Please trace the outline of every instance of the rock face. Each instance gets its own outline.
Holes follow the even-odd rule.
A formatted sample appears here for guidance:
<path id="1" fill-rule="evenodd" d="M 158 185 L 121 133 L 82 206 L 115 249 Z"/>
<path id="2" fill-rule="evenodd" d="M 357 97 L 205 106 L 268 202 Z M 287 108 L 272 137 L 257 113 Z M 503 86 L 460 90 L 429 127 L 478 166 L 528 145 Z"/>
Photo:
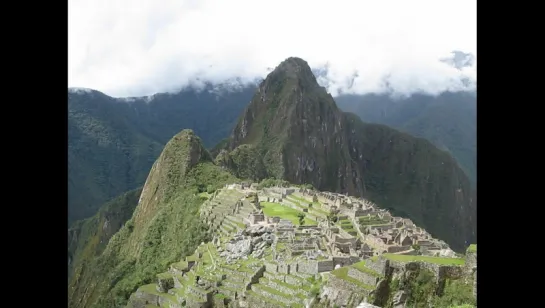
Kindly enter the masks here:
<path id="1" fill-rule="evenodd" d="M 462 250 L 467 242 L 474 242 L 476 206 L 472 199 L 469 180 L 450 155 L 438 149 L 426 140 L 413 137 L 383 125 L 362 123 L 358 116 L 340 111 L 329 93 L 324 88 L 319 86 L 308 64 L 300 58 L 288 58 L 279 65 L 260 85 L 251 102 L 236 125 L 217 162 L 232 170 L 236 175 L 257 180 L 269 177 L 281 178 L 297 184 L 311 183 L 317 189 L 362 196 L 392 209 L 395 214 L 410 218 L 416 223 L 422 225 L 434 236 L 445 240 L 455 250 Z"/>
<path id="2" fill-rule="evenodd" d="M 220 256 L 224 258 L 229 262 L 242 258 L 242 259 L 246 259 L 250 254 L 255 258 L 262 258 L 265 248 L 270 246 L 274 240 L 274 236 L 272 228 L 258 225 L 249 227 L 244 230 L 237 233 L 233 237 L 225 246 L 225 251 L 220 252 Z"/>

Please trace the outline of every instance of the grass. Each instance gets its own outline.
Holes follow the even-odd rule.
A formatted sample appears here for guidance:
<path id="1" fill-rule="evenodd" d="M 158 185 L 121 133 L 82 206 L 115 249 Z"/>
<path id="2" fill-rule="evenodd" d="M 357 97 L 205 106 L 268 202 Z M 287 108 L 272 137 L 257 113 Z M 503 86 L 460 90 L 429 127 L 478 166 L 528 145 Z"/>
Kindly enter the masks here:
<path id="1" fill-rule="evenodd" d="M 297 215 L 302 212 L 294 209 L 277 203 L 265 202 L 261 202 L 262 209 L 264 214 L 270 217 L 279 217 L 282 219 L 290 220 L 294 225 L 299 225 L 299 219 Z M 305 225 L 317 225 L 317 222 L 308 218 L 305 218 Z"/>
<path id="2" fill-rule="evenodd" d="M 418 261 L 436 264 L 441 265 L 465 265 L 465 259 L 459 258 L 444 258 L 440 257 L 422 256 L 402 255 L 385 253 L 383 256 L 388 259 L 393 261 L 406 262 L 418 262 Z"/>
<path id="3" fill-rule="evenodd" d="M 472 244 L 467 248 L 467 252 L 470 253 L 476 253 L 477 251 L 477 244 Z"/>
<path id="4" fill-rule="evenodd" d="M 223 299 L 228 297 L 226 295 L 221 293 L 218 293 L 213 296 L 218 299 Z"/>
<path id="5" fill-rule="evenodd" d="M 188 268 L 188 262 L 184 261 L 180 261 L 180 262 L 172 264 L 173 267 L 181 271 L 187 270 Z"/>
<path id="6" fill-rule="evenodd" d="M 256 286 L 264 291 L 268 292 L 268 293 L 272 294 L 289 299 L 293 296 L 292 295 L 284 293 L 273 288 L 260 284 L 256 285 Z"/>
<path id="7" fill-rule="evenodd" d="M 361 226 L 381 225 L 387 224 L 390 222 L 389 221 L 382 219 L 381 219 L 376 216 L 365 216 L 359 218 L 359 222 Z"/>
<path id="8" fill-rule="evenodd" d="M 167 293 L 163 293 L 159 292 L 156 290 L 157 284 L 154 283 L 152 284 L 145 285 L 139 288 L 139 290 L 146 293 L 156 295 L 165 298 L 174 303 L 178 302 L 177 301 L 175 296 Z"/>
<path id="9" fill-rule="evenodd" d="M 371 269 L 365 266 L 365 260 L 361 261 L 352 265 L 352 266 L 362 272 L 366 273 L 375 277 L 380 277 L 381 275 L 382 274 L 378 273 Z"/>
<path id="10" fill-rule="evenodd" d="M 308 208 L 310 212 L 311 211 L 315 211 L 316 212 L 327 216 L 329 213 L 321 208 L 321 204 L 317 202 L 310 202 L 301 197 L 292 194 L 288 196 L 288 199 L 298 206 L 302 208 Z M 308 207 L 308 204 L 312 204 L 312 207 Z"/>
<path id="11" fill-rule="evenodd" d="M 349 282 L 354 284 L 364 289 L 370 290 L 374 290 L 374 286 L 369 285 L 365 284 L 358 280 L 349 276 L 348 275 L 348 267 L 342 267 L 340 268 L 335 270 L 330 273 L 340 279 L 342 279 Z"/>
<path id="12" fill-rule="evenodd" d="M 212 195 L 207 192 L 202 192 L 198 194 L 198 196 L 206 199 L 210 199 L 211 196 Z"/>
<path id="13" fill-rule="evenodd" d="M 245 294 L 250 295 L 260 299 L 264 301 L 275 305 L 281 307 L 289 307 L 289 306 L 279 301 L 277 301 L 261 295 L 251 290 L 247 290 Z"/>

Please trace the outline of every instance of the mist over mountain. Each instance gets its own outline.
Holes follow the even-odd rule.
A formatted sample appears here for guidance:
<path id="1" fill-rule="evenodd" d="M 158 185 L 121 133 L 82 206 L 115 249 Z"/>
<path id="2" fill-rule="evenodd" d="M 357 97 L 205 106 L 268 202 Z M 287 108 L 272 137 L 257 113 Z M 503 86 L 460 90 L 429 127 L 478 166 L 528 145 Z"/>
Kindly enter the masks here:
<path id="1" fill-rule="evenodd" d="M 355 114 L 342 112 L 326 89 L 318 84 L 307 62 L 299 58 L 288 58 L 269 74 L 261 84 L 216 158 L 216 163 L 228 168 L 238 177 L 258 181 L 268 178 L 284 179 L 295 184 L 311 184 L 318 189 L 365 197 L 403 216 L 408 217 L 458 249 L 475 237 L 475 211 L 469 179 L 449 153 L 439 150 L 427 140 L 405 134 L 384 125 L 363 123 Z"/>
<path id="2" fill-rule="evenodd" d="M 228 136 L 238 117 L 250 101 L 259 81 L 248 84 L 234 78 L 228 83 L 217 85 L 200 81 L 194 82 L 192 87 L 184 89 L 176 93 L 161 93 L 144 97 L 114 98 L 95 90 L 80 88 L 70 88 L 68 92 L 69 123 L 69 221 L 92 216 L 99 205 L 124 192 L 142 185 L 149 168 L 169 138 L 184 128 L 192 128 L 202 139 L 209 149 Z M 476 114 L 475 96 L 465 92 L 449 92 L 436 96 L 420 94 L 394 99 L 389 94 L 341 95 L 334 98 L 341 110 L 353 112 L 366 122 L 389 125 L 416 136 L 427 138 L 440 148 L 449 151 L 455 158 L 473 182 L 475 182 Z M 313 69 L 318 81 L 323 80 L 323 71 Z"/>

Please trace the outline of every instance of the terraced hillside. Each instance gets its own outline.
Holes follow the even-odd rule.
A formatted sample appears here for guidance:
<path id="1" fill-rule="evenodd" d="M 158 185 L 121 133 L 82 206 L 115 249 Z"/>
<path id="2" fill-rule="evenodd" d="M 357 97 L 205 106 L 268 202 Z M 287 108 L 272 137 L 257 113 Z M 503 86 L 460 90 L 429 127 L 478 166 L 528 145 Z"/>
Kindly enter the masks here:
<path id="1" fill-rule="evenodd" d="M 151 307 L 309 307 L 333 307 L 337 306 L 354 307 L 365 301 L 387 307 L 397 306 L 401 299 L 391 292 L 390 287 L 398 291 L 414 287 L 411 283 L 424 272 L 438 278 L 426 280 L 430 287 L 450 296 L 456 293 L 460 304 L 471 303 L 474 296 L 469 290 L 475 284 L 464 258 L 452 258 L 386 253 L 363 259 L 357 256 L 356 248 L 351 248 L 349 254 L 343 254 L 333 247 L 323 222 L 330 213 L 327 205 L 301 192 L 292 193 L 279 200 L 276 195 L 248 189 L 239 189 L 232 184 L 211 194 L 202 194 L 209 198 L 201 207 L 200 216 L 209 227 L 211 242 L 200 244 L 194 253 L 169 266 L 166 272 L 158 274 L 154 283 L 141 286 L 130 297 L 127 308 Z M 321 211 L 313 211 L 319 221 L 318 225 L 294 224 L 286 217 L 270 216 L 263 213 L 261 204 L 273 204 L 289 211 L 299 207 L 300 213 L 309 213 L 312 207 Z M 353 220 L 342 216 L 332 228 L 341 228 L 358 236 Z M 430 291 L 425 295 L 440 304 L 441 297 Z M 471 245 L 467 256 L 473 256 L 477 251 Z M 376 218 L 369 218 L 367 222 L 376 222 Z M 404 297 L 409 301 L 415 301 L 414 297 Z"/>

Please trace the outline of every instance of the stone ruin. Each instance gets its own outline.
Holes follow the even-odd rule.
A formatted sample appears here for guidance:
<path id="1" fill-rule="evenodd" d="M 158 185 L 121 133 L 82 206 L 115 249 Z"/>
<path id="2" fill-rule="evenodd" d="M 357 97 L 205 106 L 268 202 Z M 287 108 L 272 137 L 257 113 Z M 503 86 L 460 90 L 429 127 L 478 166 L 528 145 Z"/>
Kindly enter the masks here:
<path id="1" fill-rule="evenodd" d="M 187 258 L 182 269 L 171 267 L 171 278 L 161 276 L 157 285 L 157 292 L 173 294 L 171 287 L 177 288 L 191 281 L 196 285 L 184 285 L 184 296 L 176 295 L 176 300 L 180 305 L 204 307 L 211 304 L 226 307 L 228 301 L 212 296 L 219 292 L 231 301 L 245 301 L 245 307 L 264 307 L 263 298 L 273 299 L 287 306 L 298 305 L 310 305 L 309 278 L 345 266 L 349 267 L 346 275 L 371 287 L 376 286 L 377 278 L 350 266 L 366 258 L 365 266 L 374 271 L 384 273 L 384 257 L 369 257 L 387 252 L 401 254 L 414 254 L 418 246 L 419 254 L 454 256 L 445 243 L 434 239 L 423 229 L 416 226 L 411 220 L 391 216 L 388 211 L 380 209 L 371 202 L 338 194 L 299 189 L 299 193 L 305 196 L 307 202 L 312 195 L 313 202 L 320 201 L 321 209 L 337 211 L 343 222 L 350 221 L 357 232 L 342 230 L 342 223 L 332 224 L 321 216 L 317 218 L 318 226 L 294 226 L 292 222 L 278 217 L 267 217 L 257 205 L 266 198 L 281 202 L 293 192 L 286 188 L 274 188 L 269 191 L 277 194 L 280 200 L 270 196 L 259 196 L 242 183 L 228 193 L 216 190 L 208 205 L 201 208 L 201 215 L 216 235 L 211 243 L 216 247 L 217 254 L 203 271 L 205 249 L 197 250 L 193 259 Z M 326 292 L 337 303 L 344 303 L 334 295 L 349 286 L 346 281 L 332 275 L 327 285 L 337 287 Z M 141 296 L 154 297 L 156 305 L 160 306 L 161 295 L 147 293 Z M 369 296 L 370 289 L 358 289 L 360 296 Z M 474 266 L 468 265 L 468 270 L 476 278 L 476 260 Z M 353 298 L 351 305 L 361 303 L 362 297 Z M 242 196 L 255 196 L 256 202 Z M 146 292 L 140 289 L 135 293 L 140 295 Z M 355 293 L 346 292 L 346 299 Z M 188 275 L 195 275 L 193 280 L 187 279 Z M 266 288 L 272 288 L 276 292 L 269 292 Z M 233 190 L 244 190 L 236 194 Z M 240 222 L 245 219 L 245 225 Z"/>
<path id="2" fill-rule="evenodd" d="M 265 221 L 265 216 L 261 209 L 260 211 L 255 211 L 249 214 L 248 221 L 249 219 L 250 224 L 254 225 Z"/>
<path id="3" fill-rule="evenodd" d="M 271 227 L 258 225 L 256 226 L 251 226 L 242 231 L 237 232 L 226 245 L 224 251 L 220 246 L 216 249 L 220 252 L 220 256 L 224 258 L 229 262 L 239 259 L 247 259 L 249 255 L 251 255 L 256 258 L 262 258 L 265 249 L 273 243 L 275 236 Z"/>

